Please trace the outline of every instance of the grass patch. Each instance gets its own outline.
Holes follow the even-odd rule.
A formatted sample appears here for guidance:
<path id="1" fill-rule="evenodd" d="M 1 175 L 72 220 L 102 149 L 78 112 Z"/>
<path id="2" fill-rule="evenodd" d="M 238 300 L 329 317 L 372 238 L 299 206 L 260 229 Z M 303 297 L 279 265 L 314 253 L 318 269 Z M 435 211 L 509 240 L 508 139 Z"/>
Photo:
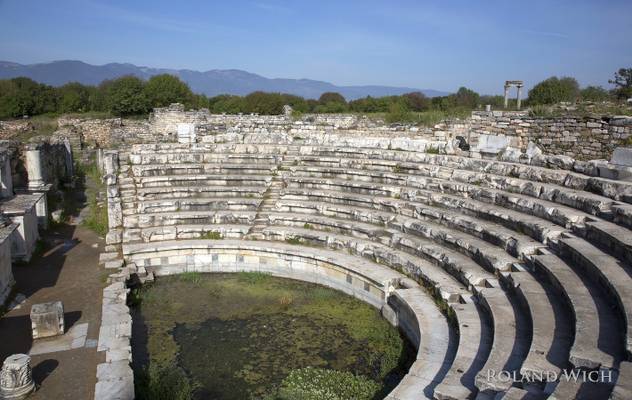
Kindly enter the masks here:
<path id="1" fill-rule="evenodd" d="M 314 229 L 313 225 L 309 224 L 310 223 L 305 223 L 303 227 L 305 229 L 310 229 L 310 230 Z"/>
<path id="2" fill-rule="evenodd" d="M 13 139 L 15 139 L 24 142 L 35 136 L 48 136 L 58 130 L 57 116 L 52 114 L 43 114 L 41 115 L 33 116 L 26 120 L 33 126 L 33 130 L 22 132 L 14 136 Z"/>
<path id="3" fill-rule="evenodd" d="M 396 123 L 409 124 L 419 126 L 426 126 L 431 127 L 445 120 L 462 119 L 470 118 L 471 110 L 463 108 L 458 108 L 444 111 L 440 110 L 431 110 L 420 112 L 416 112 L 396 110 L 392 110 L 388 113 L 375 113 L 365 114 L 369 119 L 376 120 L 383 120 L 388 123 Z"/>
<path id="4" fill-rule="evenodd" d="M 107 208 L 104 206 L 97 203 L 96 199 L 90 199 L 88 204 L 89 208 L 89 213 L 85 220 L 84 220 L 83 224 L 101 236 L 105 236 L 108 231 L 108 223 Z"/>
<path id="5" fill-rule="evenodd" d="M 178 275 L 179 280 L 197 285 L 199 285 L 202 279 L 201 273 L 197 272 L 185 272 Z"/>
<path id="6" fill-rule="evenodd" d="M 237 273 L 238 280 L 241 282 L 252 285 L 262 284 L 268 282 L 271 276 L 267 273 L 259 272 L 251 272 L 243 271 Z"/>
<path id="7" fill-rule="evenodd" d="M 205 233 L 200 236 L 200 239 L 211 240 L 218 240 L 222 239 L 222 236 L 220 232 L 216 232 L 210 231 Z"/>
<path id="8" fill-rule="evenodd" d="M 428 154 L 439 154 L 440 152 L 438 148 L 430 147 L 429 147 L 425 149 L 425 152 Z"/>
<path id="9" fill-rule="evenodd" d="M 298 238 L 289 238 L 285 239 L 285 242 L 289 244 L 295 245 L 299 245 L 303 244 L 303 243 L 302 239 Z"/>
<path id="10" fill-rule="evenodd" d="M 100 282 L 106 284 L 109 277 L 112 272 L 107 270 L 103 271 L 102 271 L 100 275 Z"/>
<path id="11" fill-rule="evenodd" d="M 101 172 L 99 172 L 95 162 L 93 162 L 87 165 L 77 164 L 75 168 L 76 174 L 81 178 L 86 189 L 85 191 L 88 205 L 88 212 L 83 224 L 101 236 L 105 236 L 108 231 L 108 218 L 107 205 L 104 203 L 99 203 L 98 199 L 99 193 L 105 192 L 105 184 L 102 180 Z"/>

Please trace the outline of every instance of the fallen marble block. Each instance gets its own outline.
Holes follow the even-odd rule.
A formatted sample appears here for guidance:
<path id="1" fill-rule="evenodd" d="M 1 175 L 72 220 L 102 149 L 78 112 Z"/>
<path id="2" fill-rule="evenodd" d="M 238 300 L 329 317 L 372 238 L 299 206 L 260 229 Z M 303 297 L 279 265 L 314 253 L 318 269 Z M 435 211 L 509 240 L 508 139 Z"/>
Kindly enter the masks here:
<path id="1" fill-rule="evenodd" d="M 64 334 L 64 315 L 63 306 L 61 301 L 45 303 L 32 305 L 30 316 L 32 327 L 32 333 L 33 339 L 55 336 Z"/>

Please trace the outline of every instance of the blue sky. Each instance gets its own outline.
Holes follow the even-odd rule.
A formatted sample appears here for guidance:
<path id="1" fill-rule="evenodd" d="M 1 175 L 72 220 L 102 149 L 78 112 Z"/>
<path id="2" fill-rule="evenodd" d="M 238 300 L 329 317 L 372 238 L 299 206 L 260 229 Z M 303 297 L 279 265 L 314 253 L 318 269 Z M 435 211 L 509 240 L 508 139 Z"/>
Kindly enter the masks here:
<path id="1" fill-rule="evenodd" d="M 320 0 L 304 1 L 256 0 L 206 1 L 0 0 L 0 60 L 31 63 L 73 58 L 94 64 L 126 62 L 145 66 L 202 70 L 236 68 L 270 77 L 320 79 L 343 85 L 377 84 L 453 91 L 463 85 L 483 93 L 500 93 L 505 79 L 523 79 L 528 87 L 552 75 L 568 75 L 576 77 L 582 85 L 595 84 L 605 86 L 617 68 L 632 67 L 632 0 L 467 1 L 389 1 L 385 0 L 339 1 Z"/>

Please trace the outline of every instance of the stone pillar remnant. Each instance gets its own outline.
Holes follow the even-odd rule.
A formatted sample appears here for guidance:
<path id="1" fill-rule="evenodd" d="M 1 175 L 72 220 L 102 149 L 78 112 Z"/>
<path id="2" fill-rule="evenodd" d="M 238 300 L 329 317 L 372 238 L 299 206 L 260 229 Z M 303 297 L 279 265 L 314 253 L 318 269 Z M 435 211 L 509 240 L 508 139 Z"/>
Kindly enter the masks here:
<path id="1" fill-rule="evenodd" d="M 508 108 L 508 102 L 509 90 L 512 86 L 517 88 L 517 109 L 520 109 L 521 103 L 521 90 L 523 86 L 524 86 L 523 81 L 517 80 L 508 80 L 505 82 L 504 89 L 504 109 Z"/>
<path id="2" fill-rule="evenodd" d="M 26 165 L 28 177 L 28 186 L 29 190 L 36 190 L 43 186 L 44 184 L 43 172 L 42 168 L 41 157 L 39 148 L 35 147 L 31 147 L 26 149 Z"/>
<path id="3" fill-rule="evenodd" d="M 35 384 L 32 377 L 32 372 L 30 363 L 32 358 L 25 354 L 15 354 L 8 357 L 4 360 L 0 374 L 0 398 L 5 399 L 24 399 L 35 390 Z"/>

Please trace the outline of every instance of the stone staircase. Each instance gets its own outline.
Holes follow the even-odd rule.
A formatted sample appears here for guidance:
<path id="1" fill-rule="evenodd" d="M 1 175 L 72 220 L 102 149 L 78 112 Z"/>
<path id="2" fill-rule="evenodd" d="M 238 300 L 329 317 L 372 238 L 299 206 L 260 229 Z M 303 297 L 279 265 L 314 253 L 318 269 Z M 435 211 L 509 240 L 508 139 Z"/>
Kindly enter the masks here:
<path id="1" fill-rule="evenodd" d="M 248 232 L 244 237 L 245 239 L 258 240 L 264 239 L 263 231 L 269 223 L 269 214 L 274 211 L 277 203 L 280 199 L 280 193 L 284 186 L 283 177 L 279 172 L 284 171 L 288 171 L 291 166 L 294 165 L 300 153 L 300 146 L 291 146 L 278 163 L 276 172 L 273 176 L 271 182 L 263 196 L 263 201 L 261 202 L 252 226 Z"/>

